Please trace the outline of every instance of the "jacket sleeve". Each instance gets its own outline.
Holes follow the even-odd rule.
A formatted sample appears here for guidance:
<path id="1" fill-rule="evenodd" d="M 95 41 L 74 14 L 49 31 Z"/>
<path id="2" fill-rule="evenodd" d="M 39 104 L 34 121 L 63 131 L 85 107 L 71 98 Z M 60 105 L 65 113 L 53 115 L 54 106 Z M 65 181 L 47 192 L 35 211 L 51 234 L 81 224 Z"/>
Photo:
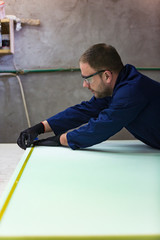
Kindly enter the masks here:
<path id="1" fill-rule="evenodd" d="M 52 117 L 47 119 L 48 122 L 53 131 L 56 135 L 59 134 L 63 133 L 71 129 L 77 128 L 78 127 L 82 125 L 87 123 L 91 118 L 96 118 L 102 110 L 108 107 L 108 103 L 110 99 L 110 98 L 106 97 L 108 98 L 97 99 L 94 97 L 92 97 L 90 101 L 84 101 L 80 104 L 70 107 L 63 111 L 57 114 Z"/>
<path id="2" fill-rule="evenodd" d="M 126 87 L 127 95 L 123 91 L 116 94 L 116 98 L 114 96 L 109 108 L 105 109 L 101 111 L 97 118 L 91 118 L 89 122 L 85 125 L 68 133 L 67 134 L 67 139 L 69 146 L 73 149 L 85 148 L 99 143 L 106 140 L 115 134 L 135 119 L 142 110 L 147 104 L 146 99 L 141 95 L 137 93 L 137 98 L 132 91 L 132 94 L 129 89 Z M 130 94 L 131 93 L 131 97 Z"/>

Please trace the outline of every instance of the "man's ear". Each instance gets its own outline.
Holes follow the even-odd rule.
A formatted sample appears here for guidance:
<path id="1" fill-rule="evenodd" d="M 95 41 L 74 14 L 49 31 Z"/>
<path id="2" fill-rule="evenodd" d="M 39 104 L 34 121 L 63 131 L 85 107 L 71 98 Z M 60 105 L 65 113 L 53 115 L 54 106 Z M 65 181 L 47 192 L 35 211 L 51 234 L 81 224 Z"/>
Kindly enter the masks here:
<path id="1" fill-rule="evenodd" d="M 109 84 L 111 82 L 112 78 L 112 73 L 110 71 L 106 71 L 104 72 L 105 76 L 105 81 Z"/>

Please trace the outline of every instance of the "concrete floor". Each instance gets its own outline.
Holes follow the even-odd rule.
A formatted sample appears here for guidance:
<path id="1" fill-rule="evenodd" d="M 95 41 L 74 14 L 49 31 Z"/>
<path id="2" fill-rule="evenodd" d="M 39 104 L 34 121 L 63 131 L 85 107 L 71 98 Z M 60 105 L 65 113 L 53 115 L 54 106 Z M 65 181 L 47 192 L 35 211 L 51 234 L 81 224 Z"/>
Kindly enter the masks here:
<path id="1" fill-rule="evenodd" d="M 0 197 L 1 197 L 7 185 L 7 184 L 11 178 L 13 173 L 19 162 L 23 154 L 24 154 L 24 150 L 20 149 L 17 144 L 0 144 Z"/>

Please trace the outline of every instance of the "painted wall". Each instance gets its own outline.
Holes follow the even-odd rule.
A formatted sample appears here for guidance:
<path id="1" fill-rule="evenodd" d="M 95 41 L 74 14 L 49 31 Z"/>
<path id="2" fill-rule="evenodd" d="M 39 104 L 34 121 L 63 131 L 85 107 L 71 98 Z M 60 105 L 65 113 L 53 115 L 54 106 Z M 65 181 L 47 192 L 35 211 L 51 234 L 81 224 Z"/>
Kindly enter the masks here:
<path id="1" fill-rule="evenodd" d="M 139 67 L 160 67 L 160 16 L 159 12 L 160 6 L 160 0 L 142 0 L 44 0 L 5 0 L 6 4 L 6 15 L 15 15 L 19 18 L 27 18 L 40 19 L 41 24 L 38 26 L 23 25 L 21 30 L 15 33 L 15 55 L 0 56 L 0 71 L 18 69 L 75 68 L 79 67 L 78 62 L 80 56 L 87 48 L 93 44 L 101 42 L 105 42 L 116 47 L 123 60 L 124 64 L 129 63 Z M 19 75 L 23 85 L 31 123 L 33 125 L 53 115 L 71 105 L 90 99 L 91 95 L 87 89 L 83 89 L 80 72 L 57 72 L 55 73 L 38 73 Z M 0 142 L 16 142 L 19 132 L 27 127 L 27 123 L 17 78 L 5 76 L 7 77 L 0 77 Z M 129 139 L 133 137 L 124 130 L 114 136 L 113 139 Z M 143 73 L 160 82 L 159 71 L 143 71 Z"/>

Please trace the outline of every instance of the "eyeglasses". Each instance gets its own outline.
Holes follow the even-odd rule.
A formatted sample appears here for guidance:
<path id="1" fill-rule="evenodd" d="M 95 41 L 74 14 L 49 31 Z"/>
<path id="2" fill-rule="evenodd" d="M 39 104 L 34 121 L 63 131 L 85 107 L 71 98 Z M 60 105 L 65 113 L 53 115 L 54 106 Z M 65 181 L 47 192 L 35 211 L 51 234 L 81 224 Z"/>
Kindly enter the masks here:
<path id="1" fill-rule="evenodd" d="M 106 71 L 107 70 L 101 70 L 99 71 L 98 71 L 95 73 L 88 76 L 85 76 L 81 75 L 84 80 L 85 80 L 87 84 L 91 84 L 92 80 L 92 77 L 96 75 Z"/>

